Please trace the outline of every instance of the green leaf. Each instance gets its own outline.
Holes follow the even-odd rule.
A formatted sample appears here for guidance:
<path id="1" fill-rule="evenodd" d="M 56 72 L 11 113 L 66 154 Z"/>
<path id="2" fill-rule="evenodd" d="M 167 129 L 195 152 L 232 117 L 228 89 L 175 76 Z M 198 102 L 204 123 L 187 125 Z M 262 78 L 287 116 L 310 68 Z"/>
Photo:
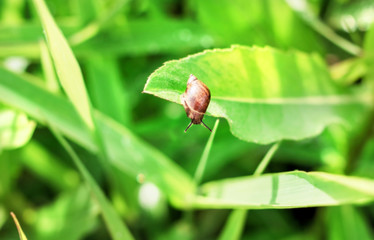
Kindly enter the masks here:
<path id="1" fill-rule="evenodd" d="M 242 177 L 218 181 L 207 183 L 202 186 L 202 195 L 196 198 L 192 206 L 199 208 L 235 208 L 258 209 L 285 208 L 296 208 L 318 206 L 328 206 L 350 204 L 360 204 L 369 202 L 374 200 L 374 180 L 370 179 L 317 172 L 310 172 L 295 171 L 291 172 L 272 174 L 266 174 L 259 177 Z"/>
<path id="2" fill-rule="evenodd" d="M 85 125 L 73 107 L 68 101 L 68 100 L 60 96 L 54 95 L 46 90 L 36 86 L 30 82 L 23 79 L 13 73 L 1 68 L 0 69 L 0 100 L 8 105 L 21 109 L 25 109 L 28 114 L 36 118 L 39 122 L 44 123 L 46 120 L 50 123 L 54 124 L 65 134 L 90 150 L 96 150 L 97 147 L 90 136 L 90 132 Z"/>
<path id="3" fill-rule="evenodd" d="M 61 91 L 58 79 L 57 78 L 55 70 L 52 59 L 45 41 L 41 41 L 39 42 L 40 48 L 41 60 L 41 64 L 44 74 L 45 81 L 46 83 L 46 87 L 52 92 L 56 93 L 60 93 Z"/>
<path id="4" fill-rule="evenodd" d="M 354 95 L 348 90 L 334 84 L 330 77 L 326 66 L 320 57 L 295 51 L 286 53 L 268 47 L 264 48 L 238 46 L 234 46 L 229 49 L 218 49 L 205 51 L 176 61 L 167 62 L 150 76 L 144 88 L 144 92 L 181 104 L 180 96 L 185 91 L 187 79 L 190 74 L 194 74 L 210 88 L 211 94 L 211 102 L 206 113 L 216 117 L 223 117 L 227 119 L 230 125 L 232 134 L 243 140 L 265 144 L 284 139 L 298 140 L 319 134 L 328 125 L 334 123 L 347 123 L 357 119 L 370 101 L 365 95 L 359 96 Z"/>
<path id="5" fill-rule="evenodd" d="M 48 47 L 52 56 L 57 73 L 62 86 L 75 107 L 85 123 L 91 130 L 94 126 L 91 114 L 91 105 L 86 91 L 82 74 L 78 63 L 67 41 L 58 27 L 45 4 L 44 0 L 32 0 L 36 8 L 42 23 L 46 35 Z"/>
<path id="6" fill-rule="evenodd" d="M 4 109 L 0 109 L 0 151 L 3 149 L 12 149 L 20 147 L 26 144 L 31 138 L 35 128 L 36 124 L 34 121 L 28 119 L 28 117 L 24 113 L 13 111 L 15 110 L 8 109 L 2 108 Z"/>

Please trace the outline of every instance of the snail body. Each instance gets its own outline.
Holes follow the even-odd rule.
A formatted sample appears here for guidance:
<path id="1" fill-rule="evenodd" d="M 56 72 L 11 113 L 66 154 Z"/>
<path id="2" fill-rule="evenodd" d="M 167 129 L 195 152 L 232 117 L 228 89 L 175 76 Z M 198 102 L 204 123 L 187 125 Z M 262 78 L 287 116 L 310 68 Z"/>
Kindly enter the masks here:
<path id="1" fill-rule="evenodd" d="M 211 129 L 207 126 L 205 124 L 202 120 L 210 102 L 210 97 L 211 97 L 209 88 L 192 74 L 191 74 L 188 80 L 187 85 L 186 91 L 182 95 L 181 100 L 187 115 L 191 120 L 190 124 L 188 126 L 185 130 L 185 132 L 190 128 L 192 124 L 203 124 L 207 129 L 211 131 Z"/>

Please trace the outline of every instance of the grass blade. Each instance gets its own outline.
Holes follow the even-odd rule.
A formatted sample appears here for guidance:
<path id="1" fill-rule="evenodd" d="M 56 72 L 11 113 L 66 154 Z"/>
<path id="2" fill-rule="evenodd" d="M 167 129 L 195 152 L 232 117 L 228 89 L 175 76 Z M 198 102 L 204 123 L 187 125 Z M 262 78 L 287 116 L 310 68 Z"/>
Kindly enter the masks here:
<path id="1" fill-rule="evenodd" d="M 254 173 L 253 175 L 256 176 L 258 176 L 262 174 L 272 158 L 275 153 L 278 149 L 280 145 L 280 142 L 276 142 L 278 143 L 273 144 L 271 148 L 268 151 L 264 157 L 261 161 Z"/>
<path id="2" fill-rule="evenodd" d="M 20 240 L 27 240 L 27 238 L 22 229 L 15 214 L 12 212 L 10 213 L 15 223 L 19 234 Z"/>
<path id="3" fill-rule="evenodd" d="M 209 154 L 210 151 L 212 146 L 213 140 L 219 124 L 219 119 L 217 119 L 215 123 L 214 127 L 203 152 L 202 156 L 200 160 L 197 168 L 195 174 L 194 178 L 196 185 L 199 185 L 201 183 L 208 158 Z"/>
<path id="4" fill-rule="evenodd" d="M 69 98 L 85 123 L 90 129 L 94 129 L 94 125 L 91 113 L 91 106 L 88 95 L 86 91 L 81 70 L 77 61 L 67 41 L 58 27 L 43 0 L 33 0 L 34 5 L 38 13 L 44 29 L 49 49 L 61 84 Z"/>
<path id="5" fill-rule="evenodd" d="M 113 239 L 119 240 L 126 239 L 134 239 L 129 231 L 123 223 L 118 215 L 110 204 L 106 198 L 104 194 L 98 186 L 95 181 L 85 167 L 81 162 L 78 156 L 73 149 L 69 144 L 54 127 L 50 127 L 52 131 L 60 143 L 65 149 L 73 160 L 86 182 L 91 190 L 97 201 L 103 215 L 104 220 L 106 224 Z"/>
<path id="6" fill-rule="evenodd" d="M 219 238 L 219 240 L 235 240 L 240 239 L 241 235 L 244 225 L 247 213 L 247 210 L 239 209 L 238 210 L 234 210 L 230 215 L 228 220 Z"/>
<path id="7" fill-rule="evenodd" d="M 316 31 L 340 48 L 353 55 L 357 56 L 363 51 L 360 47 L 350 42 L 337 34 L 322 21 L 317 18 L 307 6 L 307 4 L 299 4 L 299 1 L 291 0 L 287 0 L 288 5 L 308 24 Z"/>

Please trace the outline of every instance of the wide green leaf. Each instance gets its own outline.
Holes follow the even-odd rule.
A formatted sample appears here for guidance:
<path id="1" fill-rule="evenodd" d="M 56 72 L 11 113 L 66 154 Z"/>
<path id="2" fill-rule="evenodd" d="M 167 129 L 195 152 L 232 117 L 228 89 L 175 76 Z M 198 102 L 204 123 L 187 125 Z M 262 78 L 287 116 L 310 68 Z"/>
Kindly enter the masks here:
<path id="1" fill-rule="evenodd" d="M 228 119 L 233 135 L 241 139 L 264 144 L 284 139 L 297 140 L 317 135 L 328 125 L 334 123 L 348 123 L 357 119 L 370 102 L 370 98 L 365 95 L 355 95 L 349 90 L 336 85 L 331 79 L 326 65 L 318 55 L 312 54 L 311 55 L 295 51 L 283 52 L 267 47 L 263 48 L 239 46 L 234 46 L 228 49 L 217 49 L 205 51 L 179 60 L 167 62 L 150 76 L 144 88 L 144 92 L 181 104 L 180 96 L 185 91 L 187 80 L 190 74 L 194 74 L 210 88 L 211 94 L 211 102 L 206 113 L 216 117 L 222 117 Z"/>
<path id="2" fill-rule="evenodd" d="M 374 180 L 370 179 L 317 172 L 312 172 L 295 171 L 291 172 L 272 174 L 266 174 L 259 177 L 250 176 L 223 180 L 207 183 L 202 186 L 202 195 L 196 198 L 193 206 L 199 208 L 237 208 L 258 209 L 281 208 L 294 208 L 318 206 L 325 206 L 366 203 L 374 200 Z"/>

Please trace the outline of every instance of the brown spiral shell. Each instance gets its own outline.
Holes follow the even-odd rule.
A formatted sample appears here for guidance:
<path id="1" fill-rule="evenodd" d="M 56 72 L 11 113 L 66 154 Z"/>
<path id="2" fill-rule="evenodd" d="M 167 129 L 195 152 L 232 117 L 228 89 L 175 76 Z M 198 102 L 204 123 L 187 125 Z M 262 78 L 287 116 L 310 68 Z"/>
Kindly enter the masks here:
<path id="1" fill-rule="evenodd" d="M 188 126 L 185 131 L 185 133 L 192 124 L 203 124 L 207 129 L 211 131 L 210 128 L 205 125 L 202 120 L 210 102 L 211 94 L 210 96 L 210 91 L 207 86 L 196 77 L 192 73 L 188 79 L 186 91 L 182 95 L 181 100 L 187 115 L 191 119 L 191 123 Z"/>

